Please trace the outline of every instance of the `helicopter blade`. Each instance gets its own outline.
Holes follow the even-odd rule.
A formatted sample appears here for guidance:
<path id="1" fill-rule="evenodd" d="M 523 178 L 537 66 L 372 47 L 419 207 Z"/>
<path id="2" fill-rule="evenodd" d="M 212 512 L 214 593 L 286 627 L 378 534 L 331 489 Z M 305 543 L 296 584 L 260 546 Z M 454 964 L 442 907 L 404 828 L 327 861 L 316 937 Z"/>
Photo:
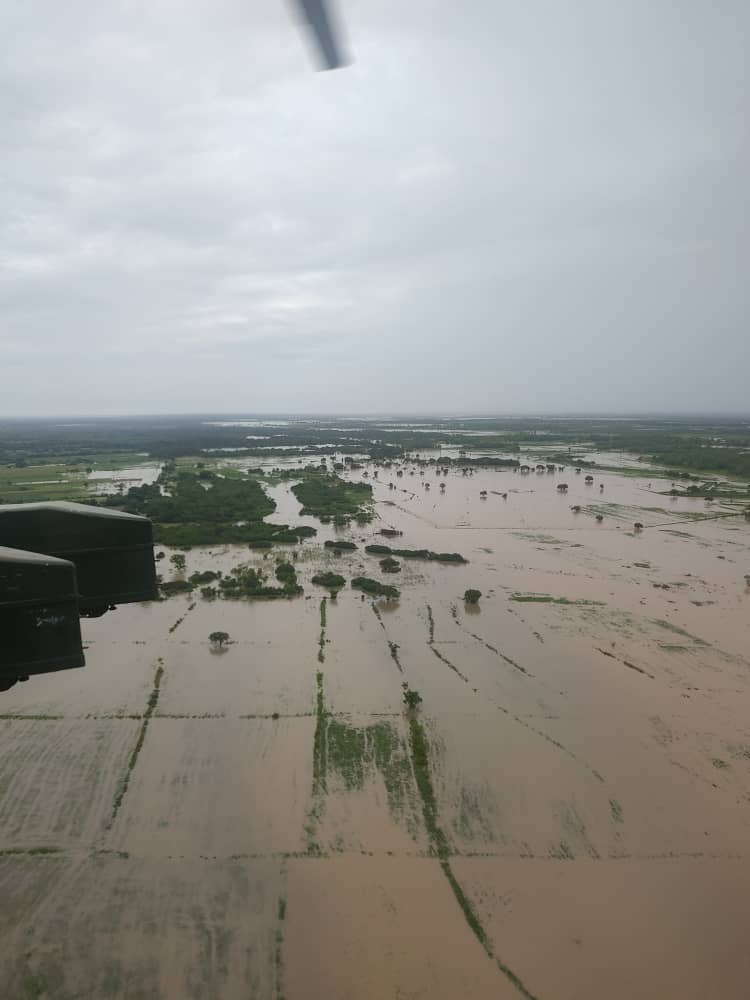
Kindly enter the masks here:
<path id="1" fill-rule="evenodd" d="M 347 64 L 343 56 L 335 33 L 329 7 L 325 0 L 298 0 L 299 6 L 314 36 L 322 58 L 324 69 L 337 69 Z"/>

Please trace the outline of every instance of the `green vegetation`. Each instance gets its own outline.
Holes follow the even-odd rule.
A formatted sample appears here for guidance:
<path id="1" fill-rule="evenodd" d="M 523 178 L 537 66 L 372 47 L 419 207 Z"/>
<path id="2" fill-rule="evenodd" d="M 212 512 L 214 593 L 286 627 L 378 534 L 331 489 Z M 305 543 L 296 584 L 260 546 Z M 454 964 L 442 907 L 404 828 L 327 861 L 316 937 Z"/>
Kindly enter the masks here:
<path id="1" fill-rule="evenodd" d="M 267 422 L 262 431 L 263 441 L 248 441 L 246 426 L 209 423 L 200 418 L 154 417 L 80 421 L 73 426 L 54 421 L 22 420 L 0 421 L 0 495 L 8 502 L 18 501 L 19 480 L 40 484 L 35 500 L 86 489 L 85 470 L 124 468 L 140 464 L 146 456 L 152 461 L 201 461 L 204 472 L 227 471 L 225 457 L 307 456 L 312 462 L 335 452 L 368 454 L 373 461 L 389 461 L 443 445 L 493 452 L 477 458 L 421 459 L 418 464 L 432 468 L 515 467 L 519 451 L 562 464 L 581 466 L 590 461 L 582 456 L 598 450 L 631 453 L 672 469 L 690 469 L 750 478 L 750 433 L 743 419 L 640 418 L 627 420 L 546 418 L 439 419 L 417 429 L 396 422 L 335 418 L 330 420 Z M 44 479 L 70 481 L 42 485 Z M 6 497 L 6 483 L 17 495 Z M 54 469 L 56 474 L 40 474 L 40 470 Z M 284 470 L 284 474 L 299 475 L 299 470 Z M 321 476 L 318 465 L 311 469 Z"/>
<path id="2" fill-rule="evenodd" d="M 328 540 L 323 543 L 325 548 L 339 552 L 356 550 L 357 546 L 354 542 L 342 540 Z"/>
<path id="3" fill-rule="evenodd" d="M 275 574 L 276 578 L 282 585 L 287 594 L 299 594 L 303 592 L 303 588 L 298 584 L 296 571 L 293 565 L 287 562 L 281 562 L 276 567 Z"/>
<path id="4" fill-rule="evenodd" d="M 228 633 L 224 631 L 215 631 L 210 633 L 208 638 L 211 645 L 221 649 L 226 644 L 230 642 L 230 637 Z"/>
<path id="5" fill-rule="evenodd" d="M 149 722 L 157 707 L 161 682 L 164 672 L 162 658 L 159 658 L 157 668 L 155 673 L 153 687 L 148 699 L 146 709 L 142 718 L 142 722 L 135 745 L 131 753 L 124 778 L 115 796 L 109 827 L 113 824 L 128 789 L 131 773 L 135 767 L 144 742 Z"/>
<path id="6" fill-rule="evenodd" d="M 198 474 L 169 464 L 164 467 L 157 483 L 130 488 L 125 497 L 114 496 L 106 499 L 105 504 L 147 516 L 153 520 L 155 541 L 179 547 L 204 544 L 239 543 L 254 544 L 293 543 L 315 534 L 315 530 L 308 526 L 295 527 L 266 523 L 263 519 L 275 509 L 275 503 L 267 495 L 256 478 L 229 476 L 202 470 Z M 184 569 L 184 556 L 176 555 L 171 560 L 180 559 Z"/>
<path id="7" fill-rule="evenodd" d="M 401 564 L 395 559 L 389 556 L 379 561 L 379 564 L 383 572 L 390 573 L 396 573 L 401 571 Z"/>
<path id="8" fill-rule="evenodd" d="M 697 442 L 691 446 L 665 449 L 649 456 L 652 461 L 668 466 L 667 474 L 672 478 L 684 478 L 680 470 L 688 470 L 728 474 L 745 479 L 750 478 L 750 454 L 746 448 L 716 447 L 706 442 L 701 444 Z"/>
<path id="9" fill-rule="evenodd" d="M 548 603 L 560 605 L 591 606 L 604 606 L 605 602 L 581 599 L 572 600 L 565 597 L 555 597 L 551 595 L 543 594 L 521 593 L 514 593 L 510 595 L 509 600 L 517 602 L 530 603 Z"/>
<path id="10" fill-rule="evenodd" d="M 408 559 L 419 559 L 433 561 L 453 563 L 465 563 L 468 561 L 464 557 L 457 553 L 438 553 L 423 549 L 418 550 L 404 549 L 393 549 L 388 546 L 380 544 L 372 544 L 365 546 L 365 552 L 372 555 L 397 556 Z"/>
<path id="11" fill-rule="evenodd" d="M 321 572 L 312 577 L 312 583 L 324 587 L 330 591 L 333 598 L 339 592 L 345 585 L 346 581 L 344 577 L 338 574 L 331 572 Z"/>
<path id="12" fill-rule="evenodd" d="M 193 584 L 186 580 L 174 580 L 172 581 L 159 581 L 159 589 L 162 596 L 167 598 L 176 594 L 192 592 Z"/>
<path id="13" fill-rule="evenodd" d="M 319 662 L 322 663 L 325 661 L 325 647 L 326 637 L 325 637 L 327 621 L 326 598 L 322 598 L 320 604 L 320 632 L 318 644 L 319 647 L 317 657 Z"/>
<path id="14" fill-rule="evenodd" d="M 416 712 L 423 700 L 418 691 L 409 688 L 407 684 L 404 684 L 403 697 L 404 703 L 409 711 Z"/>
<path id="15" fill-rule="evenodd" d="M 381 776 L 385 786 L 389 810 L 396 819 L 405 823 L 410 830 L 416 832 L 416 805 L 411 776 L 409 753 L 397 726 L 388 721 L 380 721 L 364 726 L 357 726 L 331 715 L 325 708 L 323 693 L 323 674 L 317 673 L 317 718 L 313 749 L 313 802 L 306 827 L 309 854 L 321 854 L 321 847 L 314 839 L 318 823 L 325 808 L 325 798 L 332 784 L 341 784 L 347 792 L 359 792 L 365 787 L 365 783 L 377 774 Z"/>
<path id="16" fill-rule="evenodd" d="M 196 572 L 190 575 L 189 580 L 193 586 L 198 586 L 204 584 L 208 584 L 220 578 L 222 574 L 221 572 L 208 571 Z"/>
<path id="17" fill-rule="evenodd" d="M 389 600 L 400 598 L 400 592 L 396 587 L 383 584 L 373 579 L 365 577 L 357 577 L 351 580 L 352 588 L 359 590 L 369 595 L 377 597 L 382 596 Z"/>
<path id="18" fill-rule="evenodd" d="M 283 583 L 283 587 L 278 587 L 267 584 L 267 577 L 261 570 L 250 567 L 238 567 L 220 581 L 219 588 L 222 597 L 231 599 L 250 598 L 283 598 L 292 596 L 302 593 L 302 587 L 297 583 L 296 572 L 290 564 L 282 563 L 276 571 L 276 579 Z M 293 577 L 287 568 L 283 568 L 280 577 L 278 570 L 283 567 L 289 567 L 293 572 Z"/>
<path id="19" fill-rule="evenodd" d="M 388 640 L 389 652 L 392 658 L 400 672 L 403 673 L 403 668 L 400 661 L 399 654 L 399 646 L 395 641 Z M 378 610 L 376 605 L 373 604 L 373 609 L 380 622 L 381 626 L 385 627 L 382 621 L 382 618 Z"/>
<path id="20" fill-rule="evenodd" d="M 410 740 L 413 769 L 418 791 L 421 799 L 424 822 L 431 845 L 431 850 L 439 857 L 447 857 L 451 851 L 447 837 L 439 826 L 437 803 L 431 778 L 429 763 L 429 747 L 424 727 L 414 715 L 409 721 Z"/>
<path id="21" fill-rule="evenodd" d="M 37 847 L 21 848 L 23 847 L 7 848 L 0 849 L 0 857 L 17 855 L 32 856 L 46 856 L 59 854 L 63 853 L 63 849 L 58 847 L 38 846 Z"/>
<path id="22" fill-rule="evenodd" d="M 467 923 L 488 956 L 495 961 L 500 970 L 527 1000 L 537 1000 L 519 977 L 495 954 L 490 938 L 481 923 L 469 899 L 452 870 L 449 859 L 451 851 L 449 841 L 439 823 L 437 802 L 431 778 L 429 762 L 429 746 L 425 730 L 415 713 L 410 719 L 410 740 L 413 771 L 422 805 L 423 818 L 430 841 L 432 851 L 440 860 L 441 867 Z"/>
<path id="23" fill-rule="evenodd" d="M 431 606 L 428 604 L 426 607 L 428 623 L 428 644 L 433 644 L 434 640 L 435 628 L 434 619 Z"/>
<path id="24" fill-rule="evenodd" d="M 403 535 L 402 531 L 395 529 L 385 528 L 381 528 L 378 533 L 385 537 L 399 537 Z"/>
<path id="25" fill-rule="evenodd" d="M 301 514 L 332 518 L 336 524 L 347 524 L 352 517 L 361 522 L 371 519 L 372 486 L 366 484 L 346 481 L 337 476 L 317 470 L 308 473 L 303 481 L 290 487 L 302 506 Z"/>
<path id="26" fill-rule="evenodd" d="M 470 588 L 465 591 L 464 596 L 464 600 L 467 604 L 474 605 L 478 604 L 479 601 L 483 594 L 479 590 Z"/>

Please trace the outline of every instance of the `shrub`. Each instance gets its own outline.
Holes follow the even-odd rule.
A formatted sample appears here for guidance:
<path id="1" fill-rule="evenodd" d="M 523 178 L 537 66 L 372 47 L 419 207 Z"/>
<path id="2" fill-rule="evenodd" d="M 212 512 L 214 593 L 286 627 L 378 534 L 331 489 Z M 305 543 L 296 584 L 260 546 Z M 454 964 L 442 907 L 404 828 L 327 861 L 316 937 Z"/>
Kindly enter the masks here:
<path id="1" fill-rule="evenodd" d="M 417 691 L 405 686 L 403 693 L 403 699 L 407 709 L 413 712 L 416 712 L 423 700 Z"/>
<path id="2" fill-rule="evenodd" d="M 345 578 L 338 574 L 331 572 L 321 572 L 312 577 L 312 583 L 324 587 L 330 591 L 333 597 L 345 584 Z"/>
<path id="3" fill-rule="evenodd" d="M 383 572 L 390 573 L 395 573 L 400 572 L 401 566 L 398 561 L 390 556 L 385 557 L 379 564 Z"/>
<path id="4" fill-rule="evenodd" d="M 387 599 L 398 599 L 400 596 L 400 591 L 395 587 L 383 584 L 373 579 L 365 577 L 358 577 L 351 580 L 352 587 L 372 596 L 381 596 Z"/>

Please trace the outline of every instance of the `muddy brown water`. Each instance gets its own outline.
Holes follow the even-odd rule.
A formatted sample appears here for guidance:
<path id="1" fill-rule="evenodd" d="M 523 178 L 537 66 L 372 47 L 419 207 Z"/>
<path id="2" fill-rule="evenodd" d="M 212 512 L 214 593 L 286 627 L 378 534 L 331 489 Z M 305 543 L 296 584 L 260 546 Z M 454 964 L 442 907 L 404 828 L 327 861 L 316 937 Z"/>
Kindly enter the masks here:
<path id="1" fill-rule="evenodd" d="M 750 593 L 750 525 L 730 507 L 661 496 L 664 480 L 596 473 L 593 487 L 574 473 L 424 472 L 379 470 L 375 522 L 342 531 L 317 523 L 319 536 L 293 548 L 304 595 L 285 601 L 204 601 L 199 594 L 124 608 L 83 624 L 87 667 L 32 679 L 3 695 L 0 707 L 0 976 L 6 997 L 337 997 L 694 998 L 745 998 L 750 971 L 744 928 L 750 882 Z M 399 602 L 364 600 L 347 586 L 333 601 L 310 578 L 321 569 L 385 579 L 403 591 Z M 461 552 L 465 566 L 402 560 L 402 573 L 386 578 L 362 546 L 375 540 L 399 547 Z M 273 571 L 274 556 L 226 545 L 189 551 L 187 572 L 249 564 Z M 416 723 L 427 744 L 426 769 L 415 751 L 414 725 L 401 709 L 404 682 L 423 697 Z M 278 522 L 299 523 L 299 505 L 286 482 L 272 487 Z M 338 557 L 322 546 L 334 536 L 354 539 L 359 550 Z M 483 593 L 478 608 L 466 607 L 461 595 L 472 586 Z M 233 640 L 218 653 L 207 638 L 218 629 Z M 404 532 L 390 543 L 376 532 L 385 525 Z M 167 579 L 175 573 L 167 557 L 158 564 Z"/>

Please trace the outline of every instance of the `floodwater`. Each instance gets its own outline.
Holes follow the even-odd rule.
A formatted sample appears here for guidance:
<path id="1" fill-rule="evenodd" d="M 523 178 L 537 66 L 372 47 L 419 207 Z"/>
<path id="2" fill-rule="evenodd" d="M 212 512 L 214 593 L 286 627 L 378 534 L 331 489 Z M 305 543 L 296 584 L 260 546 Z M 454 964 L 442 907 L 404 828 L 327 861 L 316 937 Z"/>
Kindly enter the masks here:
<path id="1" fill-rule="evenodd" d="M 745 928 L 750 878 L 750 598 L 750 524 L 732 505 L 665 496 L 666 480 L 613 473 L 537 472 L 489 471 L 435 473 L 408 462 L 368 478 L 375 490 L 375 522 L 342 530 L 300 516 L 291 481 L 266 487 L 278 505 L 271 521 L 318 526 L 316 538 L 282 549 L 295 563 L 305 594 L 287 601 L 205 601 L 196 593 L 148 605 L 132 605 L 83 623 L 87 667 L 34 678 L 0 697 L 0 974 L 4 997 L 229 998 L 534 997 L 540 1000 L 745 999 L 750 970 Z M 310 581 L 321 569 L 382 579 L 402 589 L 399 602 L 364 600 L 347 586 L 333 601 Z M 401 573 L 386 577 L 363 546 L 374 540 L 399 547 L 461 553 L 469 562 L 457 565 L 403 559 Z M 272 574 L 275 555 L 226 545 L 187 552 L 187 572 L 254 564 Z M 402 684 L 419 691 L 423 704 L 414 720 L 402 708 Z M 355 540 L 358 550 L 335 556 L 322 542 L 335 536 Z M 220 652 L 207 636 L 220 629 L 233 640 Z M 462 601 L 467 588 L 482 590 L 478 607 Z M 391 542 L 376 533 L 384 526 L 404 532 Z M 417 750 L 415 730 L 427 747 L 426 767 Z M 169 551 L 158 571 L 170 575 Z"/>
<path id="2" fill-rule="evenodd" d="M 113 494 L 119 491 L 126 493 L 133 486 L 150 485 L 156 482 L 161 472 L 162 467 L 161 463 L 145 462 L 129 468 L 102 470 L 98 469 L 88 473 L 87 478 L 89 484 L 93 491 L 99 494 Z"/>

